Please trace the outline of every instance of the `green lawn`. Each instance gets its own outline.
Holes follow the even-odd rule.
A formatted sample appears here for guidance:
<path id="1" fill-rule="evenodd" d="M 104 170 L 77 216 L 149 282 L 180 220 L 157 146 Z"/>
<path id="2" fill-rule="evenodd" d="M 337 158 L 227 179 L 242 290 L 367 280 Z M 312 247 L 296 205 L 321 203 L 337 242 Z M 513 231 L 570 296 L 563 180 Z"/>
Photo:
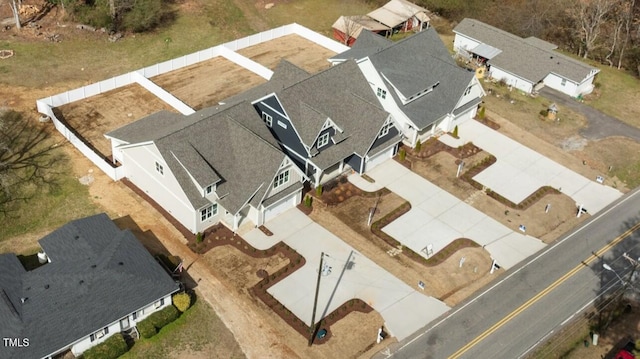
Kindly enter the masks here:
<path id="1" fill-rule="evenodd" d="M 208 304 L 199 300 L 188 310 L 172 323 L 161 329 L 160 333 L 149 339 L 141 339 L 135 343 L 129 352 L 119 358 L 124 359 L 141 359 L 145 358 L 154 359 L 188 357 L 194 358 L 198 357 L 205 358 L 246 358 L 237 344 L 232 334 Z"/>
<path id="2" fill-rule="evenodd" d="M 595 83 L 599 86 L 593 96 L 588 96 L 586 103 L 633 126 L 640 127 L 640 82 L 637 78 L 617 69 L 603 66 L 597 66 L 602 70 L 596 77 Z"/>

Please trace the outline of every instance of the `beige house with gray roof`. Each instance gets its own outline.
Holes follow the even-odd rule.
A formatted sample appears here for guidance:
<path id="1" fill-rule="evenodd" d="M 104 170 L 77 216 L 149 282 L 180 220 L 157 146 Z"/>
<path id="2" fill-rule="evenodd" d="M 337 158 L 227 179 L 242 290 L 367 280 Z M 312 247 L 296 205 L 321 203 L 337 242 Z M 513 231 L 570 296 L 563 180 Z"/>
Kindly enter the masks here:
<path id="1" fill-rule="evenodd" d="M 486 65 L 488 75 L 497 80 L 504 80 L 507 84 L 527 93 L 533 93 L 543 86 L 547 86 L 573 97 L 590 93 L 593 89 L 593 81 L 599 69 L 560 53 L 555 45 L 535 37 L 522 38 L 494 27 L 473 19 L 466 18 L 455 27 L 454 49 L 461 55 L 467 58 L 472 59 L 481 65 Z"/>

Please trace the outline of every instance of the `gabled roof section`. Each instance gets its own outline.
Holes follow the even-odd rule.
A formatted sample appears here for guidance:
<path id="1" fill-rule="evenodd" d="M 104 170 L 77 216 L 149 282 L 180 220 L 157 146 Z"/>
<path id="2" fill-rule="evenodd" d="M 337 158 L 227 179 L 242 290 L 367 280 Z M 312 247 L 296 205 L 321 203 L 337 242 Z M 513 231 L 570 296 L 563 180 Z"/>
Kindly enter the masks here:
<path id="1" fill-rule="evenodd" d="M 412 17 L 415 16 L 423 22 L 429 21 L 429 18 L 427 14 L 428 11 L 424 8 L 405 0 L 391 0 L 382 7 L 375 10 L 369 13 L 368 16 L 385 25 L 393 28 L 403 23 Z"/>
<path id="2" fill-rule="evenodd" d="M 21 358 L 37 358 L 46 356 L 163 297 L 177 291 L 178 287 L 135 237 L 131 232 L 118 229 L 105 213 L 71 222 L 41 239 L 40 243 L 52 262 L 28 272 L 22 271 L 16 279 L 21 283 L 18 291 L 24 300 L 17 302 L 22 320 L 22 329 L 19 336 L 30 338 L 29 347 L 20 348 L 13 354 Z M 8 255 L 1 255 L 0 266 L 6 267 L 4 258 Z M 7 322 L 3 321 L 1 332 L 7 331 Z"/>
<path id="3" fill-rule="evenodd" d="M 279 92 L 278 97 L 287 112 L 303 143 L 308 147 L 312 147 L 323 126 L 328 118 L 344 132 L 339 136 L 340 144 L 322 150 L 312 159 L 314 163 L 322 168 L 328 167 L 354 153 L 365 154 L 372 139 L 376 137 L 379 130 L 389 115 L 380 105 L 368 82 L 353 59 L 341 64 L 331 67 Z"/>
<path id="4" fill-rule="evenodd" d="M 389 88 L 395 88 L 403 94 L 405 98 L 430 89 L 431 91 L 405 104 L 396 91 L 390 90 L 391 94 L 398 105 L 421 130 L 454 110 L 458 102 L 474 77 L 474 73 L 461 69 L 455 62 L 433 28 L 418 33 L 391 45 L 373 55 L 369 56 L 371 62 L 379 73 L 386 79 Z"/>
<path id="5" fill-rule="evenodd" d="M 164 136 L 188 125 L 185 116 L 173 112 L 162 110 L 129 124 L 109 132 L 104 135 L 110 137 L 130 143 L 138 143 L 146 141 L 151 141 Z"/>
<path id="6" fill-rule="evenodd" d="M 488 61 L 490 65 L 495 66 L 525 79 L 534 84 L 542 80 L 550 73 L 554 73 L 579 84 L 599 70 L 593 67 L 553 50 L 555 45 L 536 38 L 530 38 L 524 39 L 512 34 L 474 19 L 466 18 L 455 27 L 454 32 L 463 35 L 503 51 Z"/>
<path id="7" fill-rule="evenodd" d="M 330 60 L 335 60 L 337 61 L 351 59 L 359 60 L 376 53 L 389 46 L 394 43 L 391 40 L 367 30 L 363 30 L 360 34 L 357 40 L 351 49 L 331 57 Z"/>
<path id="8" fill-rule="evenodd" d="M 278 168 L 284 157 L 273 137 L 262 123 L 251 104 L 247 102 L 242 102 L 207 117 L 205 113 L 197 112 L 190 116 L 197 117 L 201 119 L 188 127 L 157 140 L 155 144 L 196 210 L 210 204 L 199 191 L 193 191 L 194 186 L 188 175 L 197 176 L 199 172 L 206 171 L 202 161 L 220 178 L 215 192 L 220 196 L 219 203 L 228 211 L 235 214 L 255 195 L 260 195 L 268 189 Z"/>
<path id="9" fill-rule="evenodd" d="M 363 30 L 374 31 L 385 31 L 392 30 L 387 26 L 380 23 L 366 15 L 356 15 L 352 16 L 341 16 L 336 20 L 332 26 L 332 28 L 338 30 L 347 35 L 357 39 Z"/>

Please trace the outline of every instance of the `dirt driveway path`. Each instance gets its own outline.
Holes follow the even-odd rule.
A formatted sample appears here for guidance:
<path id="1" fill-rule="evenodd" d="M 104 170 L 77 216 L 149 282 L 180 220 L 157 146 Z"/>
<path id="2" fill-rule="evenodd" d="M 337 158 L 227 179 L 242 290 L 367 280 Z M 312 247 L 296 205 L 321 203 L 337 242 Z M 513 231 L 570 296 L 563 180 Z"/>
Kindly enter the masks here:
<path id="1" fill-rule="evenodd" d="M 248 358 L 298 358 L 266 320 L 255 311 L 255 304 L 236 295 L 231 295 L 234 291 L 218 279 L 204 261 L 199 261 L 199 256 L 193 253 L 185 244 L 182 235 L 163 217 L 152 207 L 122 183 L 113 181 L 94 166 L 76 150 L 69 146 L 69 155 L 74 165 L 75 175 L 79 177 L 90 173 L 95 181 L 89 185 L 89 191 L 92 198 L 100 208 L 104 209 L 118 224 L 125 227 L 133 226 L 136 233 L 143 243 L 153 251 L 161 251 L 165 249 L 174 255 L 180 256 L 184 261 L 188 274 L 197 284 L 196 290 L 200 298 L 206 301 L 228 327 L 235 337 L 242 350 Z M 117 220 L 128 216 L 131 220 Z"/>

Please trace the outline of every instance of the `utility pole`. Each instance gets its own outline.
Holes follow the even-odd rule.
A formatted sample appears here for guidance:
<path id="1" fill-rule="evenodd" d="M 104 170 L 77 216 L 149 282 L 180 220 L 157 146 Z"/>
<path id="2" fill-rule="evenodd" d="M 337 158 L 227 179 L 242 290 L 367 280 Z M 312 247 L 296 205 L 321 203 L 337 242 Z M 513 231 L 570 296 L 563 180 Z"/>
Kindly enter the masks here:
<path id="1" fill-rule="evenodd" d="M 312 311 L 311 330 L 311 334 L 308 345 L 312 346 L 314 338 L 316 334 L 316 330 L 315 319 L 317 304 L 319 292 L 320 282 L 322 272 L 323 264 L 324 252 L 321 252 L 320 262 L 318 270 L 317 281 L 314 302 Z"/>

